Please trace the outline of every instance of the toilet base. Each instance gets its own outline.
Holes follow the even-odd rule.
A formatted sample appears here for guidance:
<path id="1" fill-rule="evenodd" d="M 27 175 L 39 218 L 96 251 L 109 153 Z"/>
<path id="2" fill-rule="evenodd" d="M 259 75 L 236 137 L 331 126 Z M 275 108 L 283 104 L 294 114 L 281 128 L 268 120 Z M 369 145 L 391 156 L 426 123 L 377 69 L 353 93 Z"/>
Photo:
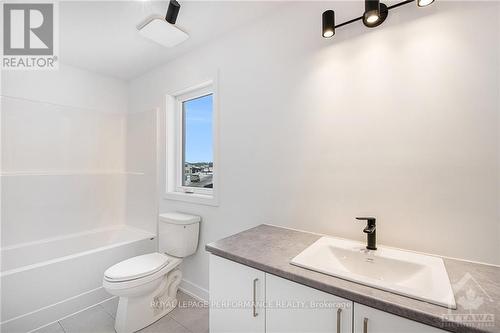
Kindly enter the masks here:
<path id="1" fill-rule="evenodd" d="M 176 298 L 179 284 L 181 283 L 182 274 L 180 270 L 175 270 L 163 276 L 162 280 L 159 286 L 153 291 L 146 294 L 132 297 L 120 297 L 115 322 L 115 329 L 117 333 L 132 333 L 152 324 L 170 312 L 176 307 L 178 302 Z"/>

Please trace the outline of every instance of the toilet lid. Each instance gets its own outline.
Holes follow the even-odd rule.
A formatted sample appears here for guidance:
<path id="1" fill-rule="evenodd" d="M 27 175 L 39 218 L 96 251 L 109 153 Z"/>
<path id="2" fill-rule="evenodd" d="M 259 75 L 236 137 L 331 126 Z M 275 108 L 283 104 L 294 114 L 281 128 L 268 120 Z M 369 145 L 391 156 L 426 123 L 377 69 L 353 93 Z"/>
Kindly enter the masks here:
<path id="1" fill-rule="evenodd" d="M 131 258 L 118 263 L 107 269 L 104 274 L 105 278 L 109 280 L 119 281 L 123 281 L 135 279 L 150 275 L 158 271 L 167 265 L 169 261 L 167 254 L 157 253 L 152 253 Z"/>

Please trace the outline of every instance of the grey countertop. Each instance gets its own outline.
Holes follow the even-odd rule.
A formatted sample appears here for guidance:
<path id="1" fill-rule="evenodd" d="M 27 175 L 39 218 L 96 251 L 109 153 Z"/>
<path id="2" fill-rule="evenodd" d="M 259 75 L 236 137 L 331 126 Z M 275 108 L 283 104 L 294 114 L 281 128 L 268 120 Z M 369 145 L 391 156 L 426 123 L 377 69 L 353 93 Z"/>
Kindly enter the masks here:
<path id="1" fill-rule="evenodd" d="M 495 332 L 500 333 L 500 267 L 443 258 L 457 300 L 457 309 L 453 310 L 377 289 L 291 265 L 290 260 L 322 236 L 320 235 L 268 225 L 261 225 L 207 245 L 205 249 L 213 254 L 298 283 L 377 309 L 452 332 Z"/>

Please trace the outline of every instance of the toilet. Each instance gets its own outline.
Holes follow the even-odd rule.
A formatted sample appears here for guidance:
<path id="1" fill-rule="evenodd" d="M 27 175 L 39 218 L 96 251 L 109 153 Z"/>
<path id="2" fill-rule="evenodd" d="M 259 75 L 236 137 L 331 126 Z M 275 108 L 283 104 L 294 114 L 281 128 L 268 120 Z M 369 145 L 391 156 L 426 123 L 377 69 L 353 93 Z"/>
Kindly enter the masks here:
<path id="1" fill-rule="evenodd" d="M 183 258 L 195 253 L 198 245 L 199 225 L 201 218 L 197 216 L 179 213 L 168 213 L 159 215 L 159 252 L 151 253 L 134 257 L 115 264 L 105 271 L 103 281 L 103 287 L 108 293 L 120 297 L 115 320 L 115 329 L 117 333 L 131 333 L 139 330 L 158 320 L 174 309 L 177 305 L 176 295 L 182 276 L 179 266 Z"/>

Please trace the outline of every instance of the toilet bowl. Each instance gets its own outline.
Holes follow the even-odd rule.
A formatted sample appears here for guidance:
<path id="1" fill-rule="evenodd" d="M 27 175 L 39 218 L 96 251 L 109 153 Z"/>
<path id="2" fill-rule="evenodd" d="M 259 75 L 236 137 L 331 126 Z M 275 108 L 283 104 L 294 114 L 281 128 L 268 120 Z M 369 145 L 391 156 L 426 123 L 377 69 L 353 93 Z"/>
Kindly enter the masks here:
<path id="1" fill-rule="evenodd" d="M 159 250 L 163 251 L 137 256 L 120 262 L 112 266 L 105 271 L 103 281 L 103 287 L 108 293 L 120 297 L 115 322 L 115 329 L 117 333 L 130 333 L 135 332 L 153 323 L 174 309 L 177 305 L 177 290 L 182 278 L 182 274 L 179 268 L 182 258 L 192 254 L 197 250 L 200 217 L 196 216 L 178 213 L 168 213 L 159 215 Z"/>

